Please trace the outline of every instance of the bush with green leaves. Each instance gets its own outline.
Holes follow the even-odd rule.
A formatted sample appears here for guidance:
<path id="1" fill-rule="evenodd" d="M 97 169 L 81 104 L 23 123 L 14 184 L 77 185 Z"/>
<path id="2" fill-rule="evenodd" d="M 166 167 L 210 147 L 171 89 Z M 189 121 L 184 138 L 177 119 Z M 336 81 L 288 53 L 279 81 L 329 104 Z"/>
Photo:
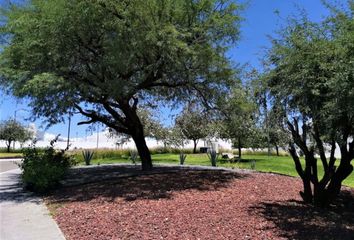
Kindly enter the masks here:
<path id="1" fill-rule="evenodd" d="M 19 165 L 22 170 L 22 178 L 25 188 L 29 190 L 34 192 L 43 193 L 48 191 L 59 185 L 59 181 L 63 179 L 64 176 L 71 166 L 74 165 L 74 161 L 72 157 L 68 156 L 65 152 L 65 150 L 54 150 L 54 144 L 56 140 L 55 138 L 50 144 L 50 146 L 43 151 L 38 150 L 35 146 L 34 142 L 30 147 L 23 150 L 23 161 Z"/>

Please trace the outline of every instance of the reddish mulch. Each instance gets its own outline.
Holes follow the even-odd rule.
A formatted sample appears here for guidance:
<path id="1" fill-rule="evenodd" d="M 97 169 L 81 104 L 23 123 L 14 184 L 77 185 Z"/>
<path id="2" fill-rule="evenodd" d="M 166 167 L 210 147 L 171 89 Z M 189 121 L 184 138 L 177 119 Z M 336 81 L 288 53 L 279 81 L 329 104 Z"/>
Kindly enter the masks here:
<path id="1" fill-rule="evenodd" d="M 302 186 L 300 179 L 279 175 L 258 173 L 244 174 L 216 171 L 200 171 L 184 169 L 174 173 L 139 176 L 106 181 L 93 184 L 60 189 L 47 199 L 50 204 L 61 207 L 56 210 L 55 219 L 68 240 L 95 239 L 211 239 L 354 239 L 354 189 L 349 189 L 343 194 L 340 203 L 328 210 L 318 209 L 301 203 L 298 193 Z"/>

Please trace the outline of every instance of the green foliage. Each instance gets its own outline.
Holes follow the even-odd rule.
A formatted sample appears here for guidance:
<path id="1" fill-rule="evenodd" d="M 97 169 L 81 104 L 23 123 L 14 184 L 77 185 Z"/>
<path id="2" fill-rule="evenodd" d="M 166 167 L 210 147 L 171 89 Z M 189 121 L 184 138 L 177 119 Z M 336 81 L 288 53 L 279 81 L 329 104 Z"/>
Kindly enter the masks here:
<path id="1" fill-rule="evenodd" d="M 247 147 L 260 147 L 257 140 L 262 139 L 261 132 L 257 125 L 257 118 L 258 116 L 257 105 L 249 93 L 249 89 L 240 86 L 233 89 L 231 94 L 227 96 L 219 103 L 219 107 L 223 114 L 222 119 L 220 123 L 220 133 L 223 138 L 232 139 L 234 145 L 240 148 Z"/>
<path id="2" fill-rule="evenodd" d="M 128 158 L 129 154 L 129 149 L 116 149 L 118 150 L 110 149 L 89 149 L 87 150 L 94 151 L 94 154 L 91 160 L 100 159 L 120 158 L 124 157 L 127 158 Z M 82 150 L 73 150 L 68 152 L 76 161 L 86 163 L 82 154 Z"/>
<path id="3" fill-rule="evenodd" d="M 144 135 L 147 137 L 152 137 L 159 141 L 166 142 L 167 142 L 168 134 L 169 133 L 167 128 L 163 127 L 159 120 L 154 117 L 154 114 L 152 110 L 147 107 L 143 108 L 141 108 L 137 109 L 137 114 L 143 126 L 144 130 Z M 108 137 L 114 138 L 118 141 L 115 143 L 119 146 L 121 146 L 131 138 L 129 135 L 122 133 L 118 132 L 110 127 Z"/>
<path id="4" fill-rule="evenodd" d="M 170 153 L 178 154 L 182 151 L 187 154 L 192 154 L 193 152 L 193 148 L 183 148 L 183 149 L 175 147 L 157 147 L 150 149 L 151 154 L 155 154 Z"/>
<path id="5" fill-rule="evenodd" d="M 47 148 L 43 151 L 38 151 L 34 144 L 30 147 L 23 150 L 23 161 L 19 165 L 22 170 L 22 179 L 25 186 L 28 189 L 35 192 L 42 193 L 46 192 L 52 189 L 58 185 L 60 180 L 62 179 L 70 167 L 74 164 L 74 160 L 70 156 L 66 155 L 65 150 L 58 151 L 54 149 L 54 144 L 56 140 L 53 140 L 50 147 Z"/>
<path id="6" fill-rule="evenodd" d="M 273 156 L 277 156 L 277 152 L 273 150 L 269 152 L 267 151 L 269 150 L 262 150 L 254 149 L 256 150 L 249 149 L 245 149 L 244 151 L 243 149 L 243 154 L 248 155 L 256 155 Z M 279 156 L 290 156 L 289 152 L 282 150 L 284 151 L 279 151 Z M 235 151 L 234 149 L 233 153 L 237 153 L 236 149 Z"/>
<path id="7" fill-rule="evenodd" d="M 94 154 L 91 160 L 91 162 L 95 160 L 99 160 L 122 159 L 127 160 L 131 157 L 130 156 L 131 149 L 90 149 L 90 151 L 94 151 Z M 150 149 L 151 154 L 159 154 L 168 153 L 179 154 L 182 150 L 178 148 L 162 147 L 158 147 L 160 148 L 154 148 Z M 68 154 L 72 156 L 77 162 L 81 163 L 85 163 L 84 156 L 83 158 L 82 150 L 73 150 L 68 152 Z M 183 152 L 187 154 L 191 154 L 193 153 L 193 149 L 183 149 Z M 39 151 L 43 151 L 42 149 Z"/>
<path id="8" fill-rule="evenodd" d="M 290 140 L 290 133 L 285 130 L 286 128 L 284 122 L 284 117 L 286 114 L 281 104 L 274 104 L 274 106 L 266 113 L 268 114 L 267 119 L 266 129 L 268 134 L 269 134 L 269 140 L 272 145 L 276 147 L 283 146 L 287 146 Z"/>
<path id="9" fill-rule="evenodd" d="M 144 129 L 137 111 L 147 105 L 153 105 L 157 102 L 179 103 L 197 98 L 212 106 L 218 95 L 228 92 L 229 86 L 233 84 L 233 69 L 225 53 L 239 38 L 240 7 L 232 0 L 209 0 L 197 1 L 173 0 L 101 1 L 33 0 L 19 6 L 13 4 L 7 9 L 2 9 L 4 23 L 0 29 L 0 35 L 7 44 L 3 46 L 0 56 L 0 84 L 6 87 L 15 96 L 30 99 L 34 117 L 45 116 L 50 125 L 62 121 L 65 115 L 75 110 L 87 118 L 82 124 L 99 122 L 120 133 L 132 136 L 141 155 L 143 169 L 152 169 L 151 159 L 144 137 Z"/>
<path id="10" fill-rule="evenodd" d="M 211 131 L 210 125 L 211 121 L 210 115 L 206 112 L 205 112 L 199 107 L 198 107 L 196 103 L 192 103 L 187 105 L 183 110 L 179 116 L 177 116 L 175 123 L 175 131 L 180 133 L 182 139 L 193 140 L 194 144 L 194 153 L 196 153 L 197 144 L 199 140 L 205 138 L 210 135 Z"/>
<path id="11" fill-rule="evenodd" d="M 16 142 L 14 141 L 24 142 L 33 138 L 33 133 L 27 129 L 20 123 L 14 120 L 10 119 L 4 121 L 0 123 L 0 140 L 4 140 L 6 144 L 7 148 L 7 152 L 10 152 L 11 143 Z"/>
<path id="12" fill-rule="evenodd" d="M 116 109 L 125 110 L 124 105 L 133 110 L 136 106 L 126 105 L 138 99 L 142 101 L 155 97 L 159 100 L 169 100 L 178 101 L 196 96 L 199 91 L 205 93 L 206 99 L 210 99 L 232 81 L 233 72 L 225 55 L 226 50 L 239 38 L 240 7 L 233 2 L 221 0 L 191 1 L 180 0 L 116 1 L 112 0 L 98 1 L 37 0 L 21 5 L 12 5 L 7 9 L 2 9 L 3 17 L 6 21 L 0 32 L 2 38 L 8 40 L 1 53 L 0 73 L 3 79 L 2 84 L 10 88 L 14 95 L 22 97 L 30 97 L 35 116 L 46 116 L 51 123 L 61 121 L 63 114 L 74 108 L 84 107 L 83 103 L 90 103 L 94 111 L 79 111 L 85 116 L 112 126 L 119 125 L 119 129 L 127 133 L 131 132 L 126 122 L 116 120 L 129 118 Z M 116 121 L 112 124 L 106 116 L 113 117 Z"/>
<path id="13" fill-rule="evenodd" d="M 86 165 L 90 165 L 92 158 L 94 154 L 94 151 L 88 150 L 83 150 L 82 153 L 84 160 Z"/>
<path id="14" fill-rule="evenodd" d="M 301 194 L 304 201 L 322 206 L 327 205 L 333 200 L 340 191 L 341 183 L 354 170 L 351 162 L 354 157 L 354 63 L 354 6 L 352 1 L 348 1 L 347 8 L 342 9 L 336 8 L 331 8 L 331 15 L 320 23 L 311 22 L 304 15 L 299 19 L 293 19 L 286 28 L 281 31 L 279 38 L 273 40 L 273 46 L 269 53 L 269 60 L 273 67 L 269 74 L 269 87 L 274 98 L 286 111 L 285 118 L 294 143 L 291 147 L 290 151 L 295 162 L 296 168 L 304 183 L 304 190 Z M 317 173 L 317 161 L 316 152 L 318 153 L 325 172 L 324 176 L 320 179 Z M 303 152 L 306 162 L 305 166 L 300 162 L 296 150 L 295 145 Z M 334 155 L 337 144 L 341 152 L 341 158 L 338 162 Z M 326 146 L 329 146 L 330 157 L 326 157 Z"/>
<path id="15" fill-rule="evenodd" d="M 22 153 L 22 149 L 13 149 L 12 148 L 11 153 L 17 153 L 21 155 Z M 7 153 L 7 148 L 0 148 L 0 153 Z"/>

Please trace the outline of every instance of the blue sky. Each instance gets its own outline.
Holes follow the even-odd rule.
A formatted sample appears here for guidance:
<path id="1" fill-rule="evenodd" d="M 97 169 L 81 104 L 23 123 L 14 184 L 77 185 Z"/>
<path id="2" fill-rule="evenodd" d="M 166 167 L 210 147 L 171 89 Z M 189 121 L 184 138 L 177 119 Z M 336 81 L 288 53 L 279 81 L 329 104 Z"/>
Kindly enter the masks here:
<path id="1" fill-rule="evenodd" d="M 248 64 L 253 67 L 260 68 L 260 59 L 265 48 L 270 46 L 268 36 L 274 34 L 284 23 L 287 16 L 296 14 L 299 8 L 305 9 L 310 19 L 318 22 L 324 16 L 328 14 L 328 10 L 321 4 L 321 0 L 248 0 L 247 7 L 242 14 L 244 20 L 241 25 L 241 38 L 237 45 L 229 51 L 229 55 L 234 62 L 242 64 Z M 5 95 L 0 90 L 0 120 L 8 119 L 10 117 L 14 117 L 16 110 L 16 115 L 17 119 L 26 124 L 30 123 L 24 119 L 29 117 L 28 107 L 25 101 L 19 101 L 10 96 Z M 74 116 L 72 122 L 72 137 L 81 136 L 85 136 L 86 132 L 87 126 L 77 126 L 76 123 L 82 118 L 79 116 Z M 50 127 L 47 131 L 64 136 L 67 136 L 67 124 L 63 123 Z M 168 108 L 162 108 L 161 113 L 164 124 L 171 124 L 172 115 L 176 113 L 168 110 Z M 41 127 L 41 120 L 36 120 L 37 127 Z M 0 0 L 1 5 L 9 1 L 7 0 Z M 343 0 L 337 2 L 346 2 Z M 275 14 L 276 10 L 279 14 Z M 242 3 L 247 2 L 243 0 Z"/>

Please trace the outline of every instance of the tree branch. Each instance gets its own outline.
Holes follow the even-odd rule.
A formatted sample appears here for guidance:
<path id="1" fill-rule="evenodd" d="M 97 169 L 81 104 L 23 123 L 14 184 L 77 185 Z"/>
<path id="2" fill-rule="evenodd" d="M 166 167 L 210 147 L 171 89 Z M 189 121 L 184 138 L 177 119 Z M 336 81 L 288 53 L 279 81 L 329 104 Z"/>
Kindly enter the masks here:
<path id="1" fill-rule="evenodd" d="M 92 119 L 91 120 L 78 122 L 77 125 L 82 125 L 95 123 L 96 121 Z"/>
<path id="2" fill-rule="evenodd" d="M 123 125 L 126 125 L 126 119 L 125 119 L 116 111 L 106 102 L 101 101 L 103 102 L 102 103 L 104 107 L 113 117 L 115 119 Z"/>
<path id="3" fill-rule="evenodd" d="M 349 144 L 349 156 L 351 162 L 354 158 L 354 138 Z"/>
<path id="4" fill-rule="evenodd" d="M 317 147 L 319 151 L 321 160 L 322 162 L 323 168 L 324 166 L 324 171 L 327 172 L 329 168 L 328 169 L 328 164 L 324 149 L 323 142 L 320 138 L 319 130 L 317 124 L 314 123 L 314 130 L 313 134 L 312 134 L 316 142 Z"/>
<path id="5" fill-rule="evenodd" d="M 101 122 L 105 124 L 105 125 L 114 129 L 118 132 L 119 132 L 131 135 L 128 129 L 118 125 L 114 123 L 106 116 L 98 115 L 96 112 L 92 111 L 87 111 L 81 108 L 78 104 L 74 104 L 74 107 L 83 115 L 91 119 L 92 120 L 86 121 L 87 124 L 89 122 Z M 85 122 L 81 122 L 83 125 Z"/>
<path id="6" fill-rule="evenodd" d="M 329 164 L 329 168 L 330 170 L 333 169 L 336 159 L 335 156 L 336 143 L 334 139 L 335 138 L 332 138 L 331 147 L 330 159 Z"/>
<path id="7" fill-rule="evenodd" d="M 294 122 L 295 126 L 289 121 L 287 121 L 287 123 L 288 127 L 292 134 L 293 139 L 296 144 L 297 145 L 298 145 L 303 152 L 307 155 L 310 153 L 306 145 L 306 143 L 304 143 L 302 138 L 299 133 L 298 127 L 298 123 L 296 119 L 294 119 Z"/>
<path id="8" fill-rule="evenodd" d="M 296 170 L 300 177 L 303 178 L 304 176 L 304 171 L 301 164 L 300 160 L 296 152 L 296 150 L 294 144 L 290 144 L 289 151 L 294 161 Z"/>

